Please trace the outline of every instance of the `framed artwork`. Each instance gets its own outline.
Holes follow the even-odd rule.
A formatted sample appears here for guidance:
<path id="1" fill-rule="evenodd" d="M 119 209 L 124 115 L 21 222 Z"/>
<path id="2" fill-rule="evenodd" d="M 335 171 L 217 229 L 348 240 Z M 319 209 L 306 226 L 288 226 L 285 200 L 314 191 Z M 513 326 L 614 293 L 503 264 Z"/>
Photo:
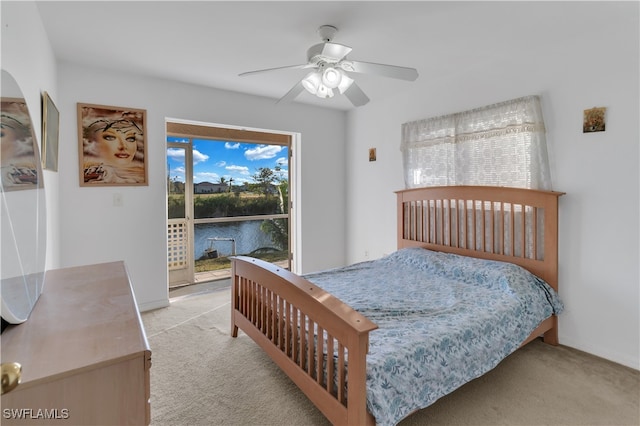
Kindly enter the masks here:
<path id="1" fill-rule="evenodd" d="M 606 107 L 595 107 L 591 109 L 584 110 L 583 119 L 583 133 L 587 133 L 605 131 L 605 121 Z"/>
<path id="2" fill-rule="evenodd" d="M 32 121 L 24 98 L 13 98 L 1 97 L 1 127 L 2 131 L 0 160 L 1 184 L 2 191 L 8 191 L 41 188 L 43 184 L 39 151 L 36 140 Z"/>
<path id="3" fill-rule="evenodd" d="M 117 186 L 148 185 L 147 176 L 146 110 L 108 106 L 77 103 L 78 123 L 80 186 Z"/>
<path id="4" fill-rule="evenodd" d="M 43 168 L 49 170 L 58 171 L 58 149 L 59 127 L 59 111 L 46 91 L 44 91 L 42 99 L 42 160 Z"/>

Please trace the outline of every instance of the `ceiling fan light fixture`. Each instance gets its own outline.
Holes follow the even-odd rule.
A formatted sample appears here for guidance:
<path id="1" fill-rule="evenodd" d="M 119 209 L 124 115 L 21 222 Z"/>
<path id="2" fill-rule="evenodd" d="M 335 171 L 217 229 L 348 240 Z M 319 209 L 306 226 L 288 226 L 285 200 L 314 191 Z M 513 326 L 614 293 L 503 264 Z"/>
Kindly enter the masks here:
<path id="1" fill-rule="evenodd" d="M 308 74 L 301 82 L 302 86 L 310 93 L 316 95 L 321 84 L 321 78 L 318 72 L 315 71 Z"/>
<path id="2" fill-rule="evenodd" d="M 324 85 L 325 84 L 320 84 L 317 91 L 316 95 L 320 98 L 330 98 L 334 96 L 333 88 L 329 88 Z"/>
<path id="3" fill-rule="evenodd" d="M 325 68 L 322 74 L 322 82 L 327 88 L 332 89 L 339 87 L 340 84 L 343 77 L 342 71 L 331 66 Z"/>

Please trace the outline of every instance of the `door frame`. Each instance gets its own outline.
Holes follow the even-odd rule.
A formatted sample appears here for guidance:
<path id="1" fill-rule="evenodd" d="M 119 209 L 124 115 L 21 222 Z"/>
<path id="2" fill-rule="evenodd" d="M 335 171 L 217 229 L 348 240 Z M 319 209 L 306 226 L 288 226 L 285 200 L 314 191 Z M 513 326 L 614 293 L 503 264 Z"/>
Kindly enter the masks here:
<path id="1" fill-rule="evenodd" d="M 290 270 L 297 274 L 301 265 L 301 226 L 302 222 L 301 205 L 301 133 L 239 126 L 173 118 L 165 118 L 165 145 L 169 147 L 166 139 L 169 134 L 167 128 L 170 123 L 191 125 L 250 132 L 267 133 L 286 136 L 290 137 L 289 158 L 289 236 Z M 188 233 L 189 242 L 193 241 L 194 236 L 193 202 L 193 172 L 185 175 L 185 203 L 190 205 L 191 212 L 187 214 L 185 205 L 185 216 L 189 217 Z M 191 276 L 191 282 L 195 280 L 194 265 L 193 244 L 189 243 Z M 185 155 L 189 155 L 189 164 L 192 169 L 192 145 L 190 140 L 188 144 L 190 148 Z M 186 146 L 186 143 L 171 143 L 178 145 Z M 185 168 L 188 161 L 185 156 Z"/>

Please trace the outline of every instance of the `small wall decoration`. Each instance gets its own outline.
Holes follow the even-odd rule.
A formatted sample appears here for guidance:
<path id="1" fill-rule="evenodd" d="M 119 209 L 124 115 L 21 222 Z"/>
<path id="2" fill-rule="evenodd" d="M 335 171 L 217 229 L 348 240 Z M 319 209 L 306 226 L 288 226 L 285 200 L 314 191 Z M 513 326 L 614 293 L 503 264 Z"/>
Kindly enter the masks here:
<path id="1" fill-rule="evenodd" d="M 78 103 L 78 126 L 79 148 L 80 186 L 114 186 L 147 185 L 146 120 L 146 110 Z"/>
<path id="2" fill-rule="evenodd" d="M 598 132 L 605 131 L 605 119 L 606 107 L 595 107 L 584 111 L 583 126 L 583 133 Z"/>
<path id="3" fill-rule="evenodd" d="M 46 91 L 42 95 L 42 162 L 44 169 L 58 171 L 58 149 L 59 127 L 59 111 Z"/>
<path id="4" fill-rule="evenodd" d="M 37 144 L 28 108 L 24 99 L 3 97 L 1 101 L 1 121 L 2 133 L 0 159 L 1 185 L 0 192 L 7 191 L 31 189 L 43 187 L 39 150 Z"/>
<path id="5" fill-rule="evenodd" d="M 376 161 L 376 148 L 369 148 L 369 162 Z"/>

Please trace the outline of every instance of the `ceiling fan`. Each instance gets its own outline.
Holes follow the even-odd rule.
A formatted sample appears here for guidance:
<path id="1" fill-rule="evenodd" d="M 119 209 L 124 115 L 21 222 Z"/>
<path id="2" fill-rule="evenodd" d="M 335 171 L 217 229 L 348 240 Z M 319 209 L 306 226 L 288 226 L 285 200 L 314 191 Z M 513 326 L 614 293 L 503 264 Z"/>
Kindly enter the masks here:
<path id="1" fill-rule="evenodd" d="M 287 69 L 313 69 L 307 75 L 289 90 L 278 102 L 294 100 L 304 89 L 321 98 L 329 98 L 334 96 L 336 91 L 346 96 L 354 106 L 361 106 L 370 101 L 367 96 L 349 75 L 349 73 L 372 74 L 415 82 L 418 76 L 417 70 L 413 68 L 350 60 L 346 57 L 353 49 L 348 46 L 332 42 L 334 36 L 337 31 L 336 27 L 329 25 L 319 26 L 318 32 L 323 42 L 310 47 L 307 52 L 308 62 L 304 64 L 265 69 L 241 73 L 239 76 L 244 76 Z"/>

